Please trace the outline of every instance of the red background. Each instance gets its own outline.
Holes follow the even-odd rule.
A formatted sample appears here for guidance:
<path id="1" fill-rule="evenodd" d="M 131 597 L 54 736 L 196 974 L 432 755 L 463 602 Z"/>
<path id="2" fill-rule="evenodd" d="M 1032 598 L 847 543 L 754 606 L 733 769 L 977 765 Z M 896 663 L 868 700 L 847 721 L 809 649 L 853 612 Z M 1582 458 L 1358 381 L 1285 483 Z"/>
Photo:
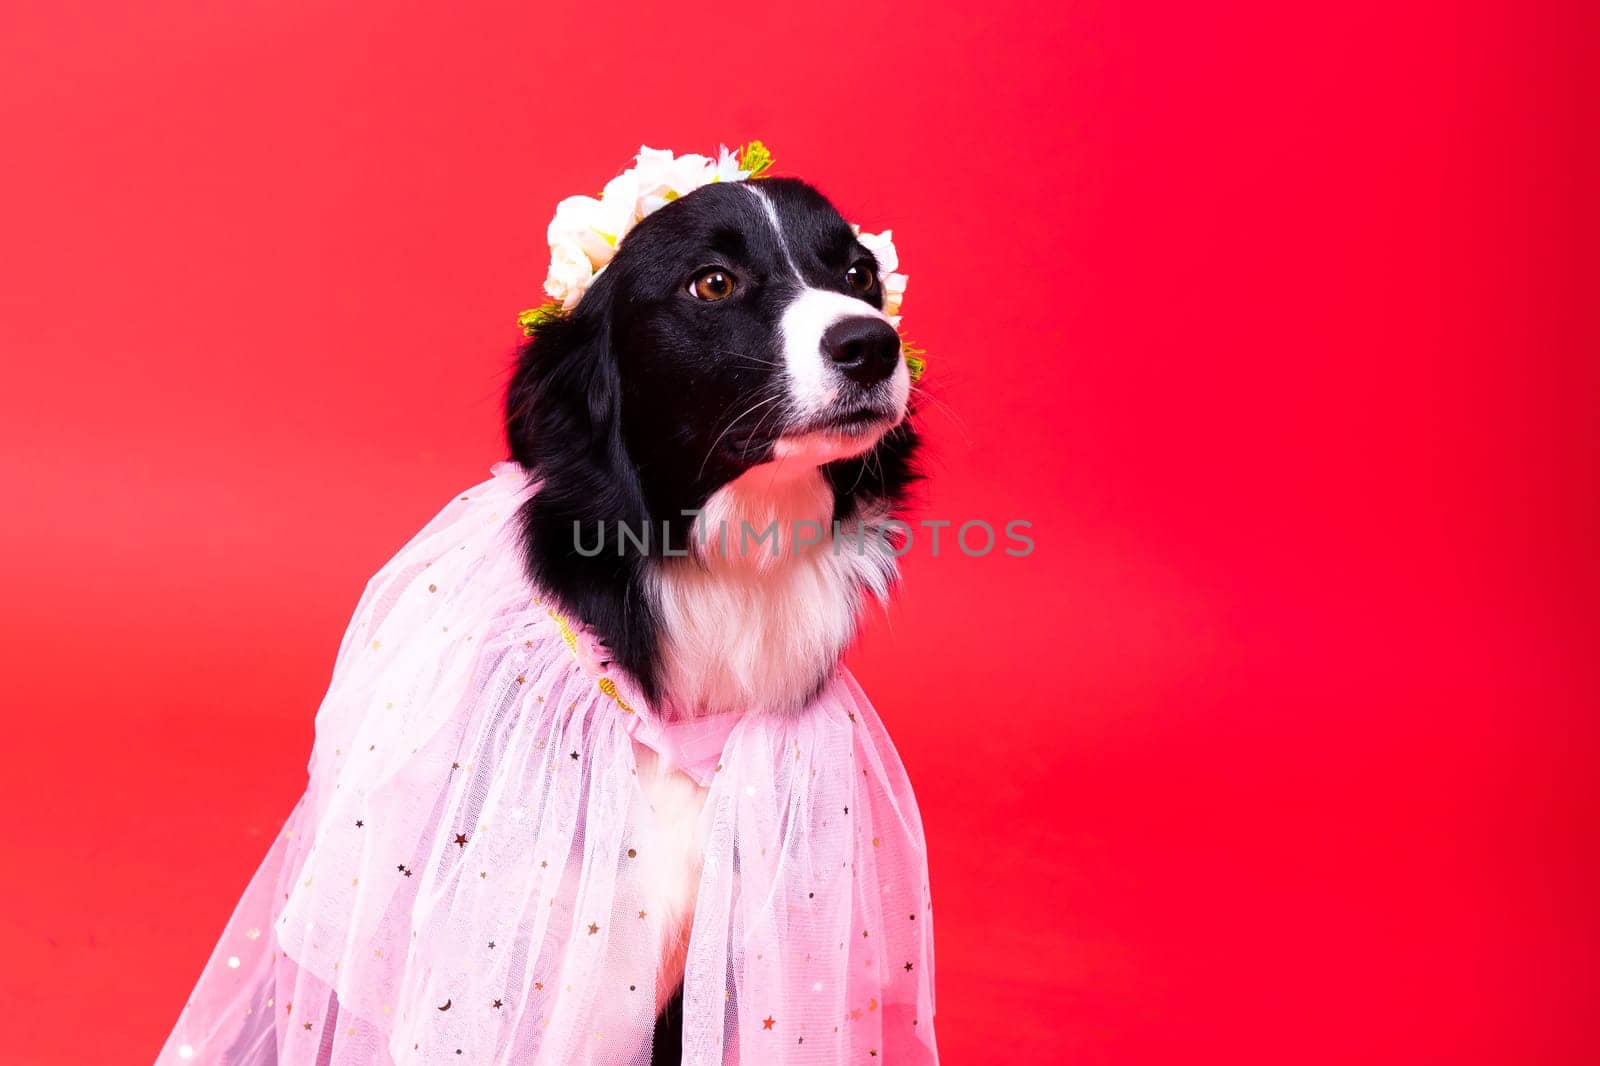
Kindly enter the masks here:
<path id="1" fill-rule="evenodd" d="M 1597 880 L 1591 851 L 1597 512 L 1594 84 L 1595 17 L 1556 5 L 1339 3 L 1296 15 L 1280 4 L 990 3 L 974 7 L 826 3 L 784 14 L 745 4 L 398 5 L 13 3 L 0 16 L 0 304 L 5 772 L 0 775 L 0 1012 L 7 1063 L 139 1062 L 152 1058 L 234 901 L 303 783 L 314 709 L 364 579 L 449 497 L 501 456 L 496 410 L 521 309 L 538 300 L 544 224 L 560 196 L 595 190 L 642 144 L 705 151 L 758 136 L 868 228 L 893 227 L 910 277 L 906 328 L 931 354 L 927 518 L 1032 520 L 1038 550 L 1027 559 L 912 556 L 892 618 L 874 622 L 851 660 L 897 739 L 924 805 L 938 919 L 940 1038 L 950 1063 L 1593 1063 Z"/>

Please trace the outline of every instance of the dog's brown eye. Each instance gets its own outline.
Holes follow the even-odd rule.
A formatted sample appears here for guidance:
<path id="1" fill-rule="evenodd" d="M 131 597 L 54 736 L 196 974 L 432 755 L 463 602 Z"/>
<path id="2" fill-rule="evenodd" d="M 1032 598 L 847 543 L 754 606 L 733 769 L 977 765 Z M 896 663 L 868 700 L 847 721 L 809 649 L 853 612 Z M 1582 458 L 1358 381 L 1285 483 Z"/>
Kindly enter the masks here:
<path id="1" fill-rule="evenodd" d="M 733 293 L 735 285 L 732 275 L 720 269 L 712 269 L 704 272 L 695 278 L 690 287 L 691 294 L 702 300 L 713 301 L 722 300 Z"/>
<path id="2" fill-rule="evenodd" d="M 846 281 L 850 288 L 859 293 L 870 293 L 876 284 L 876 275 L 873 269 L 867 263 L 859 263 L 850 267 L 846 273 Z"/>

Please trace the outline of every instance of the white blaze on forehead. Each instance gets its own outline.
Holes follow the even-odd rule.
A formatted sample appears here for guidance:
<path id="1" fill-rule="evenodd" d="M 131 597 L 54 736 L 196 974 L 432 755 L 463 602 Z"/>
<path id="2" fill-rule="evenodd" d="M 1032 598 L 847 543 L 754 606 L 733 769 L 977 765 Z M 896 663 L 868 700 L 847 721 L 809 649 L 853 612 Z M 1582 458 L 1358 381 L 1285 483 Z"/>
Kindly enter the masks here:
<path id="1" fill-rule="evenodd" d="M 751 182 L 738 186 L 753 195 L 761 206 L 788 267 L 796 281 L 803 285 L 785 309 L 779 321 L 779 338 L 793 406 L 802 418 L 823 414 L 837 400 L 842 389 L 850 387 L 822 350 L 822 335 L 836 323 L 852 317 L 875 318 L 894 327 L 888 315 L 864 301 L 841 292 L 807 287 L 795 262 L 778 211 L 770 198 Z M 902 359 L 887 384 L 892 406 L 903 414 L 909 395 L 909 373 Z M 841 457 L 843 451 L 818 461 Z"/>
<path id="2" fill-rule="evenodd" d="M 761 205 L 773 231 L 788 267 L 797 281 L 804 281 L 794 261 L 776 208 L 769 197 L 753 185 L 747 182 L 739 186 L 754 196 Z"/>

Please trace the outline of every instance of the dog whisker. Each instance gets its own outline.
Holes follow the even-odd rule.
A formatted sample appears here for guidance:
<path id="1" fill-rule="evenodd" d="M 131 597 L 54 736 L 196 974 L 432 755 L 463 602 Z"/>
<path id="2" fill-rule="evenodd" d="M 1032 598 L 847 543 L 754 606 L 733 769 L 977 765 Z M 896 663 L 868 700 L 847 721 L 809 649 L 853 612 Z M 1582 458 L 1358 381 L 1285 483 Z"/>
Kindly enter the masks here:
<path id="1" fill-rule="evenodd" d="M 920 400 L 924 400 L 935 405 L 948 417 L 955 423 L 965 436 L 970 436 L 969 427 L 953 407 L 922 387 L 913 384 L 910 389 L 913 396 Z"/>
<path id="2" fill-rule="evenodd" d="M 709 350 L 714 354 L 726 354 L 761 365 L 777 368 L 781 368 L 785 365 L 780 362 L 760 358 L 749 353 L 729 349 L 713 348 Z"/>
<path id="3" fill-rule="evenodd" d="M 781 400 L 784 396 L 780 393 L 771 396 L 751 406 L 730 421 L 714 440 L 712 445 L 708 450 L 696 475 L 697 479 L 702 476 L 711 456 L 719 444 L 741 419 L 756 410 L 771 403 Z"/>
<path id="4" fill-rule="evenodd" d="M 867 470 L 867 464 L 872 455 L 876 450 L 876 446 L 862 457 L 858 469 L 857 475 L 854 481 L 845 494 L 852 497 L 856 490 L 859 486 Z"/>
<path id="5" fill-rule="evenodd" d="M 741 457 L 747 458 L 749 454 L 749 449 L 752 442 L 765 422 L 768 416 L 780 410 L 780 408 L 770 408 L 761 415 L 751 433 L 751 438 L 747 440 L 743 449 L 741 449 Z"/>

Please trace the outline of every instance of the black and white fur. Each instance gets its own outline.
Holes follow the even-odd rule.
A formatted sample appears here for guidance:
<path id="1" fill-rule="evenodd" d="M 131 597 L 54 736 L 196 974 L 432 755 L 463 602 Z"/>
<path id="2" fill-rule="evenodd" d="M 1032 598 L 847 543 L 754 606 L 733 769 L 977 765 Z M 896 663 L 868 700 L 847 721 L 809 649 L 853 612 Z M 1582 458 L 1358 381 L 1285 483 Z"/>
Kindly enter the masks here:
<path id="1" fill-rule="evenodd" d="M 899 507 L 910 482 L 917 439 L 908 419 L 912 388 L 898 337 L 884 314 L 877 264 L 838 212 L 812 187 L 794 179 L 707 185 L 640 221 L 572 312 L 540 326 L 522 350 L 506 403 L 511 454 L 542 483 L 520 512 L 528 570 L 533 580 L 588 626 L 657 706 L 674 715 L 791 713 L 803 707 L 835 669 L 867 596 L 884 597 L 897 572 L 882 525 Z M 682 953 L 699 873 L 701 790 L 681 774 L 658 772 L 652 752 L 640 750 L 640 778 L 659 821 L 656 912 L 671 916 L 661 952 L 663 1005 L 681 980 Z M 722 271 L 733 290 L 721 300 L 697 297 L 695 282 L 709 271 Z M 782 535 L 775 553 L 770 542 L 740 550 L 743 523 L 760 532 L 775 520 Z M 834 550 L 835 522 L 854 536 Z"/>
<path id="2" fill-rule="evenodd" d="M 841 216 L 810 186 L 792 179 L 708 185 L 640 222 L 570 315 L 541 326 L 524 349 L 508 395 L 506 424 L 513 457 L 543 482 L 521 514 L 530 575 L 592 629 L 651 698 L 684 715 L 798 709 L 829 676 L 852 633 L 864 592 L 883 596 L 894 575 L 893 556 L 875 536 L 831 550 L 832 523 L 881 527 L 907 489 L 916 437 L 906 418 L 911 385 L 897 336 L 882 312 L 881 284 L 859 293 L 845 279 L 851 266 L 877 267 Z M 742 521 L 759 531 L 775 520 L 785 536 L 799 523 L 814 522 L 824 535 L 816 546 L 739 547 Z M 714 267 L 734 278 L 734 294 L 712 303 L 692 295 L 693 280 Z"/>

